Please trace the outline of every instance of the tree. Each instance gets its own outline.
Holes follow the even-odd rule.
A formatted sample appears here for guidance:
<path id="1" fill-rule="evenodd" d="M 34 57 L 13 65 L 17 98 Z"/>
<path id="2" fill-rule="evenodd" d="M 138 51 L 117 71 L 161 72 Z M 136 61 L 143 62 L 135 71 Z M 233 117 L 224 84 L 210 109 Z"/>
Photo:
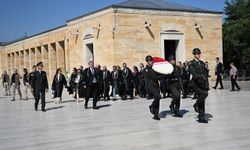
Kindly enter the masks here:
<path id="1" fill-rule="evenodd" d="M 224 62 L 226 66 L 226 68 L 229 67 L 230 62 L 234 62 L 238 68 L 243 69 L 250 69 L 250 1 L 248 0 L 226 0 L 225 3 L 225 15 L 227 16 L 223 25 L 223 32 L 224 54 Z"/>

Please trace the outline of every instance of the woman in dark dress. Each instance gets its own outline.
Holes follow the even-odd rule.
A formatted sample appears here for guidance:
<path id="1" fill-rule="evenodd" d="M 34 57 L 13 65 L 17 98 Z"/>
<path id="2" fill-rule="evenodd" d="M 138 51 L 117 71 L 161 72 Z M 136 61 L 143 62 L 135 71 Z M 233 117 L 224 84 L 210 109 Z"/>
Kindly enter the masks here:
<path id="1" fill-rule="evenodd" d="M 133 69 L 133 78 L 132 76 L 133 83 L 133 87 L 135 91 L 135 96 L 139 95 L 139 90 L 140 82 L 139 75 L 139 71 L 138 67 L 134 66 Z"/>
<path id="2" fill-rule="evenodd" d="M 62 95 L 64 85 L 65 87 L 67 86 L 67 82 L 65 77 L 62 73 L 62 71 L 60 68 L 58 69 L 57 70 L 52 83 L 52 89 L 54 92 L 54 98 L 56 98 L 55 103 L 61 103 L 62 101 Z"/>
<path id="3" fill-rule="evenodd" d="M 75 68 L 73 68 L 73 71 L 71 75 L 69 80 L 69 84 L 68 91 L 70 95 L 73 94 L 73 97 L 76 98 L 76 86 L 75 82 L 74 82 L 77 75 L 77 69 Z"/>

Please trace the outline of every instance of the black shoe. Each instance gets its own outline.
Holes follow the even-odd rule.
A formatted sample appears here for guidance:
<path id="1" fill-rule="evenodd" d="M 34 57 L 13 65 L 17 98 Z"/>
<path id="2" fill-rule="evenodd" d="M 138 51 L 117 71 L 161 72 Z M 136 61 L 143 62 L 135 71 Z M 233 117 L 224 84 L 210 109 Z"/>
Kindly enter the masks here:
<path id="1" fill-rule="evenodd" d="M 44 110 L 43 108 L 42 112 L 46 112 L 45 108 Z"/>
<path id="2" fill-rule="evenodd" d="M 155 116 L 151 119 L 155 120 L 160 121 L 160 118 L 157 116 Z"/>
<path id="3" fill-rule="evenodd" d="M 98 107 L 94 106 L 96 107 L 93 107 L 94 110 L 98 110 Z"/>
<path id="4" fill-rule="evenodd" d="M 13 101 L 15 101 L 15 99 L 10 100 Z"/>
<path id="5" fill-rule="evenodd" d="M 179 113 L 181 112 L 177 111 L 176 111 L 174 115 L 174 117 L 183 118 L 183 115 Z"/>
<path id="6" fill-rule="evenodd" d="M 230 90 L 230 92 L 234 92 L 236 90 Z"/>
<path id="7" fill-rule="evenodd" d="M 88 109 L 88 106 L 86 105 L 83 106 L 85 107 L 83 108 Z"/>
<path id="8" fill-rule="evenodd" d="M 218 89 L 225 89 L 222 87 L 220 88 Z"/>
<path id="9" fill-rule="evenodd" d="M 214 89 L 216 89 L 216 87 L 211 87 Z"/>
<path id="10" fill-rule="evenodd" d="M 151 113 L 154 114 L 155 114 L 155 110 L 151 104 L 149 107 Z"/>
<path id="11" fill-rule="evenodd" d="M 195 112 L 199 113 L 199 108 L 196 103 L 193 105 L 193 107 L 195 111 Z"/>
<path id="12" fill-rule="evenodd" d="M 174 106 L 172 104 L 168 107 L 170 108 L 170 111 L 173 115 L 174 111 Z"/>
<path id="13" fill-rule="evenodd" d="M 36 111 L 38 110 L 36 105 L 34 108 L 35 112 Z"/>
<path id="14" fill-rule="evenodd" d="M 198 118 L 198 122 L 201 123 L 208 123 L 208 120 L 206 119 L 204 115 L 199 115 Z"/>

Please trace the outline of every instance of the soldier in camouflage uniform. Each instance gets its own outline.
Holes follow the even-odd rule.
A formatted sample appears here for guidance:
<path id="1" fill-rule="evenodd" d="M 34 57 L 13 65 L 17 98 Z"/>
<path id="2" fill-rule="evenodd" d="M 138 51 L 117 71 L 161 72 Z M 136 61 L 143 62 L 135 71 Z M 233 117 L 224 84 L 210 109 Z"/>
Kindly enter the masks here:
<path id="1" fill-rule="evenodd" d="M 180 67 L 176 65 L 176 61 L 175 57 L 171 55 L 168 59 L 168 61 L 172 64 L 174 68 L 173 72 L 169 75 L 167 76 L 169 81 L 169 85 L 172 96 L 172 101 L 170 106 L 170 110 L 174 115 L 174 117 L 178 117 L 182 118 L 183 117 L 181 113 L 180 114 L 180 109 L 181 97 L 180 99 L 181 94 L 182 84 L 180 80 L 182 71 Z"/>
<path id="2" fill-rule="evenodd" d="M 198 121 L 201 123 L 208 123 L 208 121 L 205 115 L 205 100 L 208 95 L 208 92 L 209 88 L 207 83 L 208 78 L 206 70 L 205 63 L 202 61 L 200 59 L 201 50 L 197 48 L 196 47 L 193 51 L 194 59 L 190 62 L 190 66 L 191 80 L 190 85 L 198 96 L 196 103 L 194 104 L 194 108 L 197 113 L 199 114 L 198 117 Z"/>
<path id="3" fill-rule="evenodd" d="M 145 60 L 147 63 L 147 65 L 144 71 L 145 76 L 148 87 L 149 93 L 151 93 L 154 99 L 153 103 L 149 106 L 150 112 L 154 115 L 153 119 L 156 120 L 160 120 L 159 113 L 160 101 L 161 97 L 159 84 L 159 80 L 165 76 L 160 74 L 159 74 L 152 69 L 153 64 L 154 64 L 152 56 L 147 56 Z"/>

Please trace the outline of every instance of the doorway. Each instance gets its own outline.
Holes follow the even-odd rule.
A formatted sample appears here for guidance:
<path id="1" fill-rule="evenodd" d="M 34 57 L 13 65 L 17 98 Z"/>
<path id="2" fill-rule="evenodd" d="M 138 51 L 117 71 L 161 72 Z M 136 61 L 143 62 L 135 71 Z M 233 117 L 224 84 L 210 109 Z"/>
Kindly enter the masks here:
<path id="1" fill-rule="evenodd" d="M 164 40 L 164 45 L 165 55 L 164 57 L 167 61 L 169 57 L 170 56 L 174 56 L 176 59 L 176 53 L 179 42 L 179 40 Z"/>
<path id="2" fill-rule="evenodd" d="M 177 61 L 185 62 L 184 61 L 186 60 L 185 41 L 184 34 L 179 32 L 165 32 L 161 33 L 161 44 L 161 57 L 166 59 L 166 60 L 168 59 L 170 55 L 174 55 Z"/>
<path id="3" fill-rule="evenodd" d="M 87 45 L 86 43 L 85 52 L 85 65 L 88 65 L 89 60 L 90 61 L 94 61 L 94 47 L 93 43 L 88 43 Z"/>

